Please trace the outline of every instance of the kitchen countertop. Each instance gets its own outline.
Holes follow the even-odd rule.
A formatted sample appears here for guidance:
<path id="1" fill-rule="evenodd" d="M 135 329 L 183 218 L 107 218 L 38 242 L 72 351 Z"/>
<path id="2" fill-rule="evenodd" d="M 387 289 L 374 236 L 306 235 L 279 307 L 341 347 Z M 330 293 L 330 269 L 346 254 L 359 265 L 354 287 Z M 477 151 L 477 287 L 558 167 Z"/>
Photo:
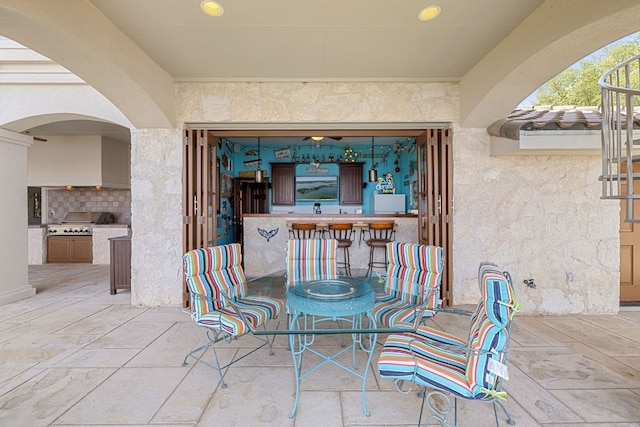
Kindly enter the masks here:
<path id="1" fill-rule="evenodd" d="M 339 218 L 348 219 L 385 218 L 413 218 L 418 216 L 415 214 L 354 214 L 353 213 L 347 214 L 341 214 L 337 213 L 331 214 L 315 214 L 293 213 L 269 213 L 267 214 L 243 214 L 243 217 L 270 217 L 289 218 L 293 217 L 300 218 L 304 218 L 309 220 L 316 219 L 330 220 Z"/>
<path id="2" fill-rule="evenodd" d="M 93 229 L 94 228 L 130 228 L 131 224 L 119 223 L 114 223 L 110 224 L 92 224 Z M 58 223 L 52 223 L 50 224 L 29 224 L 28 227 L 30 229 L 42 228 L 46 228 L 49 225 L 61 225 Z"/>

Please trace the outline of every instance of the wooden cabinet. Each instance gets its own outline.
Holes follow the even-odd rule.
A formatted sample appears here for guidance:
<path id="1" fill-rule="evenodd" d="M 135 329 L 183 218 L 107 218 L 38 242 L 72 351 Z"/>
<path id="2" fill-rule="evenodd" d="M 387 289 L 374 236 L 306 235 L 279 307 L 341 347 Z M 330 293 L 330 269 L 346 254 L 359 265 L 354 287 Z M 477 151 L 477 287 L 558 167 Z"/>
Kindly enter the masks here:
<path id="1" fill-rule="evenodd" d="M 271 163 L 272 197 L 272 205 L 295 205 L 295 163 Z"/>
<path id="2" fill-rule="evenodd" d="M 339 168 L 340 205 L 362 205 L 363 162 L 347 162 L 345 163 L 340 163 Z"/>
<path id="3" fill-rule="evenodd" d="M 340 205 L 362 205 L 363 162 L 346 162 L 339 164 L 339 175 Z M 271 163 L 272 195 L 272 205 L 295 205 L 295 163 Z"/>
<path id="4" fill-rule="evenodd" d="M 117 293 L 117 289 L 131 289 L 131 237 L 127 236 L 109 238 L 110 244 L 110 292 L 112 295 Z"/>
<path id="5" fill-rule="evenodd" d="M 93 261 L 92 250 L 92 236 L 49 236 L 47 239 L 47 262 L 52 263 L 90 263 Z"/>

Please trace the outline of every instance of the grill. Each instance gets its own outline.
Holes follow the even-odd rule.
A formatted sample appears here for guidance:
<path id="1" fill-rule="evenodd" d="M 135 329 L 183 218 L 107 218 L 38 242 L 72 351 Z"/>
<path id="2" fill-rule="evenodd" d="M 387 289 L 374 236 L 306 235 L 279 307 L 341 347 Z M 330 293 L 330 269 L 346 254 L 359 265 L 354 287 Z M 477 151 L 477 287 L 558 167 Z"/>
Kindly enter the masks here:
<path id="1" fill-rule="evenodd" d="M 106 212 L 70 212 L 65 217 L 61 224 L 56 224 L 48 225 L 47 230 L 47 235 L 92 235 L 92 224 L 108 224 L 113 223 L 113 214 Z"/>

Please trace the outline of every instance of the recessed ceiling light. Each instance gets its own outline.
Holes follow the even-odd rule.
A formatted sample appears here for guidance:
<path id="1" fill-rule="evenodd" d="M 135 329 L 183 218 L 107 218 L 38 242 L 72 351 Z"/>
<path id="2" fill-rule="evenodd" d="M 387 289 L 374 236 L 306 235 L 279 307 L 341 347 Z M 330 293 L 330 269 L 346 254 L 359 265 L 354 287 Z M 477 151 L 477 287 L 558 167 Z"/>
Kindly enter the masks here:
<path id="1" fill-rule="evenodd" d="M 418 15 L 418 19 L 422 21 L 427 21 L 431 20 L 435 18 L 440 14 L 441 10 L 440 6 L 435 5 L 431 5 L 424 8 L 420 11 Z"/>
<path id="2" fill-rule="evenodd" d="M 204 13 L 211 16 L 217 17 L 222 15 L 224 11 L 222 6 L 218 3 L 214 1 L 208 0 L 203 0 L 200 6 Z"/>

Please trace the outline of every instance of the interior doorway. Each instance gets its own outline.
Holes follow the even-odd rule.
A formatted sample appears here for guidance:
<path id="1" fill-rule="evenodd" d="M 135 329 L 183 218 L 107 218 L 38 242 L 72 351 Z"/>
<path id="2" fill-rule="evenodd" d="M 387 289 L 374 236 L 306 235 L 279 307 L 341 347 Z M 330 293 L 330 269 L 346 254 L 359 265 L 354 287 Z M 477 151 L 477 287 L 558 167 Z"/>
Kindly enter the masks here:
<path id="1" fill-rule="evenodd" d="M 233 197 L 232 202 L 233 214 L 234 242 L 243 244 L 243 214 L 261 214 L 269 212 L 268 193 L 268 180 L 261 183 L 256 183 L 254 178 L 235 178 L 233 186 Z"/>
<path id="2" fill-rule="evenodd" d="M 401 124 L 396 128 L 392 126 L 384 129 L 357 128 L 347 129 L 339 127 L 328 129 L 325 124 L 320 128 L 290 129 L 272 128 L 244 130 L 212 124 L 204 130 L 202 123 L 185 131 L 189 143 L 185 149 L 185 163 L 186 183 L 194 183 L 185 187 L 183 203 L 185 207 L 185 250 L 206 245 L 205 239 L 214 229 L 210 221 L 215 214 L 216 190 L 219 170 L 215 167 L 216 149 L 215 141 L 219 138 L 247 138 L 270 137 L 287 138 L 292 137 L 307 138 L 311 135 L 321 135 L 338 141 L 348 137 L 415 137 L 417 142 L 416 160 L 418 175 L 416 192 L 418 213 L 417 230 L 419 243 L 442 246 L 444 251 L 445 267 L 442 278 L 441 297 L 445 306 L 453 302 L 452 218 L 453 208 L 453 178 L 452 131 L 448 123 L 423 123 L 408 127 Z M 236 177 L 233 185 L 234 193 L 231 205 L 233 209 L 232 221 L 234 230 L 234 241 L 243 244 L 243 215 L 253 213 L 269 213 L 269 183 L 255 183 L 255 178 Z M 207 200 L 206 209 L 197 209 L 199 200 Z"/>

